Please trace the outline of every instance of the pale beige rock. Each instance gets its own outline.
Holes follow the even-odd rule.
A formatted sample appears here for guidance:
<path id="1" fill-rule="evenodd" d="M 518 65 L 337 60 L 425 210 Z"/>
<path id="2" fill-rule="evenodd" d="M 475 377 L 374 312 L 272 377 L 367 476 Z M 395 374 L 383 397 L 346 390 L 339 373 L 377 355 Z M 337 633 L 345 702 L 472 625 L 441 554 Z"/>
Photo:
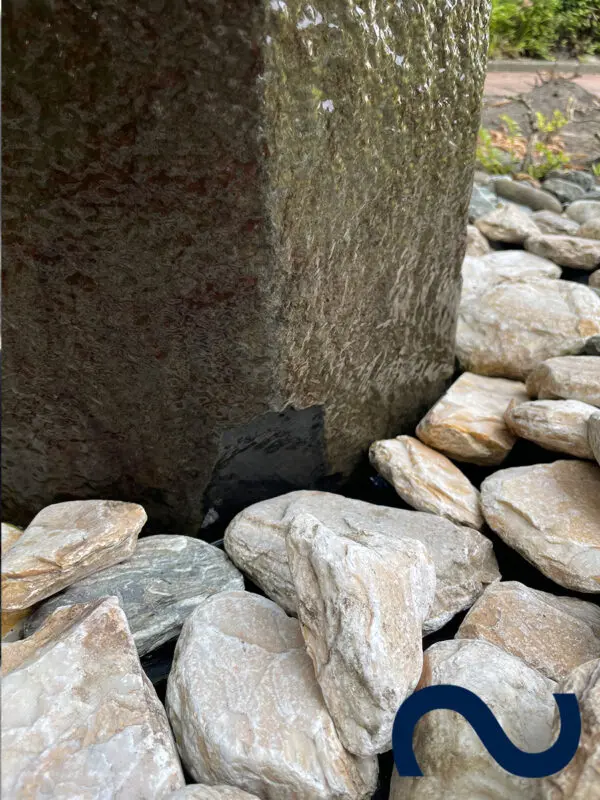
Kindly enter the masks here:
<path id="1" fill-rule="evenodd" d="M 567 281 L 539 279 L 535 281 L 506 282 L 493 286 L 473 297 L 463 298 L 460 305 L 457 332 L 457 354 L 463 369 L 480 374 L 518 379 L 523 379 L 540 362 L 548 358 L 580 352 L 586 338 L 600 333 L 600 297 L 588 287 Z"/>
<path id="2" fill-rule="evenodd" d="M 2 611 L 0 614 L 1 622 L 1 638 L 2 642 L 19 641 L 23 636 L 25 621 L 30 614 L 32 609 L 22 609 L 17 611 L 7 612 Z M 1 555 L 4 556 L 23 534 L 23 530 L 16 526 L 2 522 L 1 525 Z"/>
<path id="3" fill-rule="evenodd" d="M 394 439 L 374 442 L 369 451 L 370 461 L 380 474 L 393 485 L 399 496 L 408 504 L 418 510 L 440 515 L 456 523 L 479 529 L 484 524 L 479 504 L 479 494 L 477 490 L 464 474 L 445 456 L 410 436 L 400 436 Z"/>
<path id="4" fill-rule="evenodd" d="M 520 382 L 482 376 L 467 372 L 462 374 L 419 423 L 416 430 L 417 437 L 426 444 L 454 459 L 484 465 L 496 465 L 501 463 L 512 449 L 516 439 L 505 423 L 504 414 L 511 401 L 522 402 L 527 400 L 525 385 Z"/>
<path id="5" fill-rule="evenodd" d="M 124 614 L 115 597 L 103 600 L 58 610 L 41 629 L 26 640 L 2 646 L 2 796 L 14 800 L 71 800 L 75 798 L 129 800 L 160 800 L 185 784 L 164 709 L 142 669 Z"/>
<path id="6" fill-rule="evenodd" d="M 600 609 L 597 605 L 574 598 L 557 596 L 530 588 L 521 583 L 512 581 L 493 583 L 474 604 L 461 624 L 456 635 L 457 639 L 484 639 L 522 659 L 527 664 L 553 680 L 562 680 L 577 666 L 600 656 Z"/>
<path id="7" fill-rule="evenodd" d="M 581 224 L 585 224 L 589 220 L 600 217 L 600 202 L 595 200 L 581 200 L 572 203 L 568 206 L 565 213 L 571 219 Z"/>
<path id="8" fill-rule="evenodd" d="M 526 250 L 541 257 L 547 258 L 564 267 L 593 270 L 600 264 L 600 241 L 593 239 L 587 239 L 577 236 L 538 234 L 528 238 L 525 243 Z"/>
<path id="9" fill-rule="evenodd" d="M 476 294 L 498 283 L 509 282 L 534 281 L 541 278 L 552 279 L 557 279 L 561 277 L 562 272 L 559 266 L 548 260 L 520 250 L 496 251 L 480 257 L 465 256 L 462 267 L 462 298 L 464 302 L 469 295 Z"/>
<path id="10" fill-rule="evenodd" d="M 530 374 L 527 379 L 527 390 L 530 396 L 542 399 L 571 399 L 596 406 L 600 406 L 600 358 L 587 356 L 568 356 L 551 358 L 538 365 Z"/>
<path id="11" fill-rule="evenodd" d="M 600 240 L 600 216 L 588 220 L 587 222 L 580 226 L 577 235 L 584 238 Z"/>
<path id="12" fill-rule="evenodd" d="M 532 216 L 535 223 L 541 232 L 547 234 L 557 234 L 576 235 L 580 226 L 578 223 L 563 215 L 548 210 L 536 211 Z"/>
<path id="13" fill-rule="evenodd" d="M 311 800 L 334 798 L 370 798 L 378 778 L 376 758 L 361 759 L 350 754 L 343 748 L 316 681 L 312 663 L 306 651 L 299 623 L 268 599 L 245 592 L 224 592 L 212 596 L 187 618 L 178 642 L 167 688 L 167 709 L 183 762 L 194 779 L 201 783 L 233 785 L 269 800 L 292 798 Z"/>
<path id="14" fill-rule="evenodd" d="M 558 460 L 552 463 L 501 470 L 484 480 L 481 487 L 482 508 L 487 523 L 508 545 L 516 550 L 544 574 L 561 586 L 583 592 L 598 592 L 600 588 L 600 467 L 590 462 Z"/>
<path id="15" fill-rule="evenodd" d="M 497 208 L 475 221 L 476 226 L 482 234 L 490 240 L 516 244 L 521 244 L 529 237 L 540 232 L 531 216 L 513 205 L 506 204 Z"/>
<path id="16" fill-rule="evenodd" d="M 467 225 L 467 243 L 466 254 L 470 256 L 480 256 L 490 252 L 491 248 L 487 240 L 474 225 Z"/>
<path id="17" fill-rule="evenodd" d="M 258 800 L 257 796 L 231 786 L 221 785 L 211 786 L 199 784 L 190 784 L 183 788 L 168 796 L 167 800 Z"/>
<path id="18" fill-rule="evenodd" d="M 6 610 L 20 610 L 48 597 L 87 575 L 128 558 L 134 551 L 138 535 L 147 518 L 144 509 L 137 504 L 105 500 L 59 502 L 40 511 L 2 560 L 2 607 Z"/>
<path id="19" fill-rule="evenodd" d="M 596 270 L 596 271 L 592 273 L 589 277 L 588 282 L 588 286 L 596 289 L 600 289 L 600 270 Z"/>
<path id="20" fill-rule="evenodd" d="M 1 525 L 1 555 L 5 555 L 12 546 L 16 543 L 23 533 L 23 529 L 17 526 L 2 522 Z"/>
<path id="21" fill-rule="evenodd" d="M 580 710 L 582 726 L 580 741 L 575 755 L 569 764 L 561 771 L 540 781 L 540 800 L 598 800 L 600 792 L 600 661 L 596 659 L 578 667 L 563 681 L 557 687 L 556 692 L 576 694 Z M 560 728 L 560 718 L 556 710 L 553 728 L 554 735 L 558 735 Z"/>
<path id="22" fill-rule="evenodd" d="M 552 693 L 556 684 L 527 665 L 520 659 L 487 642 L 479 640 L 455 640 L 436 643 L 426 651 L 422 685 L 454 684 L 472 691 L 488 705 L 504 731 L 515 745 L 526 751 L 543 751 L 551 745 L 554 705 Z M 501 768 L 486 750 L 474 729 L 463 716 L 448 710 L 434 710 L 423 717 L 416 726 L 413 741 L 415 756 L 424 774 L 424 778 L 401 778 L 394 772 L 389 800 L 538 800 L 536 781 L 517 777 Z"/>
<path id="23" fill-rule="evenodd" d="M 588 419 L 588 440 L 596 461 L 600 464 L 600 411 Z"/>
<path id="24" fill-rule="evenodd" d="M 484 586 L 500 577 L 490 540 L 475 530 L 457 525 L 435 515 L 375 505 L 329 493 L 312 491 L 298 491 L 255 504 L 236 516 L 225 532 L 225 549 L 233 561 L 270 597 L 290 613 L 296 614 L 297 598 L 290 572 L 285 541 L 292 518 L 299 513 L 309 513 L 336 533 L 344 535 L 365 530 L 397 538 L 416 539 L 424 544 L 432 558 L 436 571 L 436 596 L 428 617 L 424 624 L 424 632 L 429 633 L 440 628 L 461 610 L 468 608 L 483 591 Z"/>
<path id="25" fill-rule="evenodd" d="M 398 539 L 365 532 L 340 537 L 313 517 L 307 514 L 294 517 L 286 542 L 291 572 L 298 597 L 298 614 L 307 648 L 326 704 L 343 744 L 349 752 L 363 757 L 390 751 L 392 727 L 398 707 L 416 687 L 422 671 L 422 627 L 435 595 L 435 569 L 424 545 L 416 540 Z"/>
<path id="26" fill-rule="evenodd" d="M 596 410 L 594 406 L 574 400 L 536 400 L 517 404 L 511 403 L 505 414 L 505 421 L 512 432 L 516 435 L 536 443 L 549 450 L 565 453 L 581 458 L 590 459 L 594 458 L 588 439 L 587 432 L 588 419 Z"/>

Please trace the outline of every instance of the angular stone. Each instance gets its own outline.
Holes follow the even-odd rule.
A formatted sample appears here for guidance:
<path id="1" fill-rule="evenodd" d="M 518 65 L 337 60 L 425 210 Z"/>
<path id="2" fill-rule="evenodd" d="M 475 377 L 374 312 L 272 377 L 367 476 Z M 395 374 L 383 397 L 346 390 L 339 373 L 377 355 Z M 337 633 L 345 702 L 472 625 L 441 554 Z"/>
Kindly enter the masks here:
<path id="1" fill-rule="evenodd" d="M 519 467 L 499 471 L 484 480 L 481 486 L 481 499 L 484 516 L 489 526 L 511 547 L 517 551 L 546 576 L 561 586 L 581 592 L 599 592 L 600 585 L 600 467 L 589 462 L 560 460 L 549 464 Z"/>
<path id="2" fill-rule="evenodd" d="M 468 217 L 470 222 L 474 222 L 479 218 L 489 213 L 495 209 L 497 205 L 497 197 L 492 187 L 479 186 L 475 184 L 472 189 L 471 197 L 469 205 Z"/>
<path id="3" fill-rule="evenodd" d="M 457 639 L 483 639 L 520 658 L 527 664 L 554 681 L 562 680 L 577 666 L 600 656 L 600 608 L 595 604 L 568 597 L 558 597 L 549 593 L 533 589 L 521 583 L 512 582 L 497 582 L 489 586 L 468 612 L 456 635 Z"/>
<path id="4" fill-rule="evenodd" d="M 547 449 L 586 459 L 593 459 L 593 454 L 587 438 L 587 426 L 589 418 L 596 410 L 594 406 L 574 400 L 537 400 L 516 404 L 512 402 L 505 413 L 505 421 L 512 432 L 516 435 L 534 442 Z"/>
<path id="5" fill-rule="evenodd" d="M 26 625 L 27 636 L 38 628 L 57 607 L 90 601 L 109 595 L 117 596 L 125 613 L 140 656 L 150 652 L 169 640 L 177 637 L 184 621 L 199 603 L 215 592 L 244 589 L 243 576 L 219 548 L 200 540 L 178 535 L 155 535 L 140 539 L 132 556 L 120 564 L 100 571 L 72 585 L 64 592 L 43 603 L 34 613 Z"/>
<path id="6" fill-rule="evenodd" d="M 553 179 L 557 178 L 561 180 L 568 181 L 579 186 L 587 192 L 593 189 L 596 185 L 595 176 L 590 172 L 579 170 L 553 170 L 547 175 L 547 179 Z"/>
<path id="7" fill-rule="evenodd" d="M 514 181 L 509 178 L 501 177 L 494 180 L 494 187 L 498 195 L 506 198 L 510 200 L 527 206 L 535 211 L 544 210 L 548 210 L 560 214 L 562 210 L 562 205 L 557 199 L 547 192 L 542 189 L 538 189 L 523 181 Z"/>
<path id="8" fill-rule="evenodd" d="M 17 641 L 22 638 L 25 621 L 31 612 L 31 609 L 16 610 L 18 611 L 6 612 L 2 611 L 1 615 L 1 637 L 2 641 Z M 16 526 L 3 522 L 1 525 L 1 555 L 4 556 L 23 534 L 23 530 Z"/>
<path id="9" fill-rule="evenodd" d="M 403 500 L 417 510 L 440 515 L 458 524 L 480 529 L 484 523 L 479 504 L 479 493 L 465 475 L 445 456 L 410 436 L 400 436 L 394 439 L 375 442 L 371 447 L 369 453 L 370 461 L 380 474 L 392 485 Z"/>
<path id="10" fill-rule="evenodd" d="M 585 190 L 581 187 L 569 181 L 563 180 L 559 178 L 552 178 L 545 181 L 543 185 L 545 191 L 550 192 L 557 197 L 561 203 L 571 203 L 582 198 L 585 194 Z"/>
<path id="11" fill-rule="evenodd" d="M 422 686 L 449 684 L 461 686 L 473 692 L 487 704 L 505 733 L 516 746 L 527 752 L 547 750 L 552 740 L 552 724 L 555 706 L 552 694 L 556 684 L 527 665 L 520 659 L 485 641 L 454 640 L 436 643 L 425 652 Z M 390 800 L 527 800 L 538 800 L 538 787 L 536 781 L 518 777 L 504 770 L 487 751 L 470 723 L 461 715 L 448 710 L 437 710 L 422 717 L 416 726 L 413 741 L 414 752 L 425 778 L 401 778 L 394 771 L 390 795 Z"/>
<path id="12" fill-rule="evenodd" d="M 530 374 L 527 379 L 527 390 L 530 396 L 544 399 L 572 399 L 600 407 L 600 359 L 589 358 L 585 356 L 553 357 L 538 365 Z"/>
<path id="13" fill-rule="evenodd" d="M 513 206 L 502 206 L 477 219 L 475 223 L 480 232 L 490 240 L 522 245 L 528 237 L 539 233 L 539 229 L 529 215 Z"/>
<path id="14" fill-rule="evenodd" d="M 457 354 L 463 369 L 480 374 L 521 380 L 542 361 L 548 358 L 579 352 L 587 338 L 600 332 L 600 297 L 587 287 L 568 281 L 540 279 L 515 283 L 504 283 L 491 287 L 474 297 L 465 297 L 461 303 L 457 332 Z"/>
<path id="15" fill-rule="evenodd" d="M 578 235 L 584 238 L 596 240 L 600 240 L 600 216 L 598 216 L 589 220 L 579 227 Z"/>
<path id="16" fill-rule="evenodd" d="M 435 595 L 435 568 L 425 546 L 416 540 L 398 539 L 365 532 L 340 537 L 309 515 L 298 515 L 292 522 L 286 542 L 291 572 L 298 598 L 298 614 L 307 648 L 326 704 L 342 742 L 348 751 L 360 756 L 369 756 L 390 750 L 393 723 L 398 708 L 418 683 L 423 665 L 422 627 Z"/>
<path id="17" fill-rule="evenodd" d="M 583 347 L 581 354 L 585 355 L 600 356 L 600 335 L 596 335 L 587 339 Z"/>
<path id="18" fill-rule="evenodd" d="M 600 201 L 594 200 L 578 200 L 567 207 L 566 212 L 567 216 L 580 224 L 582 224 L 594 218 L 600 217 Z"/>
<path id="19" fill-rule="evenodd" d="M 70 800 L 75 797 L 103 800 L 108 797 L 137 798 L 148 800 L 164 798 L 185 784 L 165 711 L 143 671 L 124 614 L 115 598 L 58 610 L 35 634 L 24 641 L 2 646 L 2 796 L 18 799 L 50 797 L 54 800 Z"/>
<path id="20" fill-rule="evenodd" d="M 574 236 L 539 234 L 528 238 L 525 243 L 525 248 L 530 252 L 553 261 L 561 266 L 580 269 L 593 270 L 600 264 L 600 241 L 595 239 L 587 239 Z"/>
<path id="21" fill-rule="evenodd" d="M 598 794 L 600 763 L 600 660 L 596 659 L 578 667 L 557 686 L 556 691 L 560 693 L 574 693 L 577 697 L 581 718 L 582 728 L 578 748 L 573 758 L 563 770 L 540 781 L 540 800 L 597 800 Z M 556 737 L 560 729 L 560 718 L 555 710 L 553 733 Z"/>
<path id="22" fill-rule="evenodd" d="M 564 215 L 549 211 L 538 211 L 533 214 L 533 220 L 541 232 L 545 234 L 555 234 L 576 235 L 580 227 L 578 223 L 570 219 Z"/>
<path id="23" fill-rule="evenodd" d="M 245 592 L 225 592 L 211 596 L 187 619 L 178 642 L 167 688 L 167 710 L 184 765 L 195 780 L 202 783 L 233 785 L 262 797 L 335 798 L 346 800 L 370 798 L 377 780 L 377 762 L 375 758 L 358 758 L 346 752 L 341 743 L 316 681 L 312 663 L 306 651 L 299 623 L 268 599 Z"/>
<path id="24" fill-rule="evenodd" d="M 484 255 L 490 252 L 491 248 L 487 240 L 474 225 L 467 225 L 467 243 L 466 254 L 469 256 L 477 256 Z"/>
<path id="25" fill-rule="evenodd" d="M 103 0 L 101 12 L 69 0 L 56 0 L 51 11 L 33 0 L 23 0 L 17 13 L 7 15 L 3 62 L 12 79 L 4 94 L 8 192 L 3 196 L 6 302 L 4 310 L 3 503 L 5 517 L 19 523 L 58 496 L 105 497 L 141 502 L 154 530 L 194 535 L 210 507 L 232 511 L 293 488 L 314 485 L 323 475 L 350 474 L 372 441 L 411 426 L 422 408 L 436 400 L 453 370 L 459 275 L 487 55 L 489 0 L 447 4 L 445 0 L 377 4 L 372 13 L 343 0 L 316 7 L 299 0 L 221 4 L 139 1 L 126 25 L 120 0 Z M 424 46 L 426 30 L 451 46 Z"/>
<path id="26" fill-rule="evenodd" d="M 199 784 L 190 784 L 183 788 L 168 796 L 167 800 L 258 800 L 257 796 L 234 787 L 225 785 L 211 786 Z"/>
<path id="27" fill-rule="evenodd" d="M 26 608 L 56 593 L 75 582 L 101 569 L 118 563 L 128 558 L 134 551 L 139 533 L 147 519 L 144 509 L 137 504 L 106 500 L 90 500 L 59 503 L 47 507 L 37 514 L 18 541 L 10 549 L 2 560 L 2 606 L 6 611 Z"/>
<path id="28" fill-rule="evenodd" d="M 256 504 L 237 515 L 225 532 L 225 549 L 234 562 L 270 597 L 290 613 L 296 614 L 297 598 L 290 572 L 285 542 L 291 521 L 297 514 L 306 513 L 315 517 L 325 526 L 341 536 L 366 530 L 370 532 L 398 538 L 416 539 L 425 545 L 434 563 L 436 571 L 436 595 L 423 631 L 428 633 L 439 629 L 459 611 L 469 607 L 482 592 L 484 586 L 500 577 L 490 540 L 473 529 L 458 526 L 436 515 L 375 505 L 324 492 L 298 491 Z"/>
<path id="29" fill-rule="evenodd" d="M 600 289 L 600 269 L 591 274 L 588 280 L 588 286 L 596 289 Z"/>
<path id="30" fill-rule="evenodd" d="M 516 439 L 505 423 L 504 414 L 511 401 L 522 402 L 527 399 L 525 385 L 520 382 L 482 376 L 467 372 L 462 374 L 418 424 L 416 434 L 424 443 L 454 459 L 484 465 L 496 465 L 501 463 L 512 449 Z"/>
<path id="31" fill-rule="evenodd" d="M 595 458 L 600 466 L 600 411 L 591 417 L 588 421 L 588 440 Z"/>
<path id="32" fill-rule="evenodd" d="M 481 257 L 465 257 L 462 268 L 463 287 L 461 301 L 465 302 L 469 294 L 474 294 L 499 283 L 537 280 L 538 278 L 557 279 L 561 277 L 562 272 L 559 266 L 548 260 L 520 250 L 496 251 Z"/>
<path id="33" fill-rule="evenodd" d="M 23 529 L 17 526 L 2 522 L 1 525 L 1 555 L 5 555 L 9 550 L 23 534 Z"/>

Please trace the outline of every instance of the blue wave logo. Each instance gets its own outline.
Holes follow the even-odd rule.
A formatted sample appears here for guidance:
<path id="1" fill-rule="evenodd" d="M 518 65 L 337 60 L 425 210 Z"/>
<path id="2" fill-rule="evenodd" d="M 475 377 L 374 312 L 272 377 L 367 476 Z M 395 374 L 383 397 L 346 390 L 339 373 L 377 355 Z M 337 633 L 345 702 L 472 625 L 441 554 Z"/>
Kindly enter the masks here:
<path id="1" fill-rule="evenodd" d="M 559 772 L 571 761 L 577 749 L 581 733 L 581 718 L 576 694 L 554 694 L 560 717 L 560 733 L 553 745 L 543 752 L 526 752 L 515 746 L 505 733 L 488 705 L 478 696 L 465 688 L 453 685 L 436 685 L 420 689 L 407 698 L 397 712 L 393 726 L 392 741 L 395 765 L 400 776 L 423 777 L 422 772 L 415 757 L 412 743 L 414 728 L 422 716 L 435 709 L 447 709 L 461 714 L 470 724 L 491 756 L 506 771 L 520 777 L 529 778 L 545 777 Z"/>

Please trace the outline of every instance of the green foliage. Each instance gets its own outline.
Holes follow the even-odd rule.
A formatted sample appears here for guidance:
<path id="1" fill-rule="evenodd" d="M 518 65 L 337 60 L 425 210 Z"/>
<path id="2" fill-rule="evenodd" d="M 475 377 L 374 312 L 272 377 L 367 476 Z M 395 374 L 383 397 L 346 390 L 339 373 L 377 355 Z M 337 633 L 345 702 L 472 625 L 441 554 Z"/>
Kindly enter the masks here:
<path id="1" fill-rule="evenodd" d="M 592 171 L 595 176 L 595 177 L 600 178 L 600 162 L 598 162 L 592 165 Z"/>
<path id="2" fill-rule="evenodd" d="M 487 172 L 491 174 L 510 174 L 513 170 L 514 165 L 511 160 L 505 159 L 505 151 L 494 146 L 492 140 L 492 134 L 488 129 L 481 127 L 479 131 L 476 153 L 476 159 L 479 165 Z"/>
<path id="3" fill-rule="evenodd" d="M 574 55 L 600 53 L 600 3 L 596 0 L 561 0 L 561 10 L 558 22 L 558 42 L 560 46 L 567 49 Z"/>

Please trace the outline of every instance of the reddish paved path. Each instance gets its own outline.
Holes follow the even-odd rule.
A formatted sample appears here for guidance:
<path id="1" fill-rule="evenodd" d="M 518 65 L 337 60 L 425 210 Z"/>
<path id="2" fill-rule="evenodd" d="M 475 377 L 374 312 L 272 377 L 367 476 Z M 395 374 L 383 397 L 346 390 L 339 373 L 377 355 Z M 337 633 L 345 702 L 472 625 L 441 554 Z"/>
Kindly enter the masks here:
<path id="1" fill-rule="evenodd" d="M 528 91 L 534 86 L 537 78 L 536 74 L 531 72 L 489 72 L 486 79 L 485 88 L 485 95 L 490 96 L 494 96 L 505 97 Z M 587 74 L 575 79 L 576 83 L 600 98 L 600 74 Z"/>

